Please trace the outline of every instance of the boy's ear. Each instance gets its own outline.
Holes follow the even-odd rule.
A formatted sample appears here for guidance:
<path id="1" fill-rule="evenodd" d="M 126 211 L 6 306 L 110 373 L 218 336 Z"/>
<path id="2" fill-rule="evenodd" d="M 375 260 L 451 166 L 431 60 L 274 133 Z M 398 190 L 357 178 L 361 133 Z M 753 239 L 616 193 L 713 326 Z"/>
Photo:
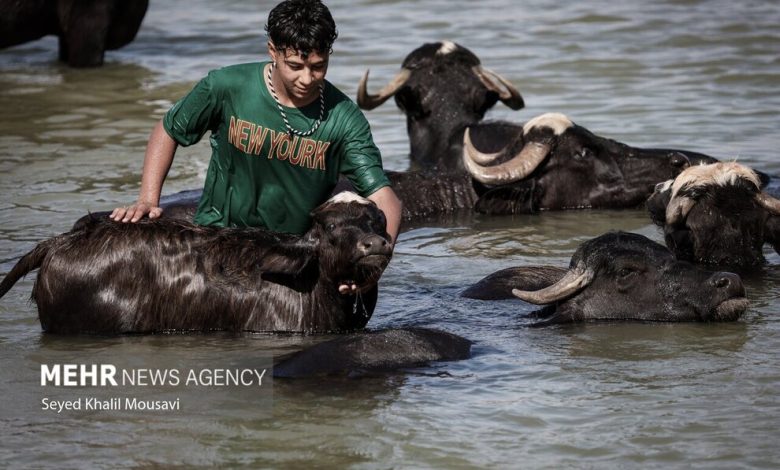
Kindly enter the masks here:
<path id="1" fill-rule="evenodd" d="M 272 41 L 268 40 L 267 47 L 269 55 L 274 63 L 276 63 L 278 58 L 277 55 L 278 55 L 278 51 Z"/>

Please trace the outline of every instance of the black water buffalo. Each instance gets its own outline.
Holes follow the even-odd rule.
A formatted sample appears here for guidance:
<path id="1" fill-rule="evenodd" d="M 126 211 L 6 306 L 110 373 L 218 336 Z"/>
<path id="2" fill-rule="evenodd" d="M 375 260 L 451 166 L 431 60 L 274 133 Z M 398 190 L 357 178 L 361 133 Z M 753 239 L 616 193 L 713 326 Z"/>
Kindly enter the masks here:
<path id="1" fill-rule="evenodd" d="M 472 341 L 447 332 L 423 328 L 400 328 L 371 332 L 364 332 L 347 335 L 321 343 L 285 358 L 274 366 L 273 375 L 277 378 L 298 378 L 322 376 L 337 376 L 356 377 L 414 367 L 422 366 L 435 361 L 451 361 L 469 358 Z"/>
<path id="2" fill-rule="evenodd" d="M 457 190 L 469 196 L 460 198 L 463 203 L 475 201 L 473 207 L 479 212 L 495 214 L 518 213 L 591 207 L 618 208 L 640 206 L 651 193 L 656 183 L 673 177 L 691 164 L 716 162 L 714 158 L 698 153 L 680 150 L 635 148 L 594 134 L 558 113 L 544 114 L 522 125 L 504 122 L 480 122 L 486 111 L 500 99 L 516 110 L 522 107 L 523 101 L 516 89 L 506 79 L 484 70 L 475 54 L 451 42 L 424 44 L 407 56 L 398 75 L 375 96 L 367 92 L 367 72 L 359 86 L 357 102 L 364 109 L 372 109 L 394 96 L 397 104 L 406 113 L 412 170 L 421 171 L 425 178 L 458 180 Z M 397 192 L 404 203 L 412 208 L 427 192 Z M 399 180 L 421 177 L 400 175 Z M 465 172 L 471 177 L 457 178 Z M 444 212 L 453 208 L 443 207 Z"/>
<path id="3" fill-rule="evenodd" d="M 485 186 L 475 207 L 477 211 L 487 213 L 529 213 L 541 210 L 558 210 L 588 208 L 626 208 L 640 206 L 652 192 L 658 182 L 676 175 L 693 164 L 716 162 L 714 158 L 694 152 L 664 149 L 646 149 L 633 147 L 594 134 L 585 128 L 577 125 L 561 113 L 547 113 L 528 121 L 503 150 L 491 153 L 480 152 L 471 143 L 469 130 L 465 131 L 463 160 L 469 174 Z"/>
<path id="4" fill-rule="evenodd" d="M 348 280 L 364 287 L 375 284 L 389 261 L 392 249 L 387 240 L 385 217 L 372 201 L 344 192 L 312 211 L 313 227 L 303 236 L 280 234 L 258 229 L 224 229 L 201 227 L 177 220 L 145 220 L 135 224 L 123 224 L 101 219 L 41 243 L 21 259 L 0 284 L 0 296 L 4 295 L 17 280 L 32 270 L 40 268 L 32 296 L 37 304 L 42 327 L 46 332 L 110 334 L 175 330 L 280 331 L 311 333 L 346 331 L 364 327 L 375 309 L 377 292 L 375 288 L 358 295 L 339 295 L 338 285 Z"/>
<path id="5" fill-rule="evenodd" d="M 3 48 L 39 39 L 47 35 L 57 35 L 59 39 L 59 59 L 71 66 L 81 67 L 102 65 L 105 51 L 121 48 L 129 43 L 134 39 L 144 17 L 148 6 L 148 0 L 0 0 L 0 48 Z"/>
<path id="6" fill-rule="evenodd" d="M 683 261 L 677 261 L 669 250 L 641 235 L 614 231 L 583 243 L 574 254 L 568 269 L 546 266 L 508 268 L 489 275 L 463 292 L 464 297 L 489 300 L 516 297 L 528 302 L 546 307 L 530 315 L 542 320 L 535 325 L 544 325 L 575 322 L 629 320 L 674 322 L 687 321 L 734 321 L 743 314 L 749 304 L 740 277 L 734 273 L 705 271 Z"/>
<path id="7" fill-rule="evenodd" d="M 486 112 L 500 100 L 511 109 L 517 110 L 523 108 L 524 102 L 516 87 L 503 77 L 483 67 L 478 57 L 469 50 L 451 42 L 426 43 L 408 55 L 403 62 L 401 70 L 386 86 L 374 96 L 367 92 L 368 70 L 359 83 L 357 102 L 362 109 L 369 110 L 376 108 L 392 96 L 399 107 L 407 115 L 407 129 L 410 140 L 410 169 L 416 171 L 440 171 L 449 172 L 461 168 L 459 158 L 462 153 L 463 130 L 483 119 Z M 507 125 L 505 131 L 511 135 L 517 126 Z M 498 125 L 494 130 L 501 131 Z"/>
<path id="8" fill-rule="evenodd" d="M 723 162 L 707 165 L 694 166 L 685 170 L 674 179 L 658 184 L 654 193 L 646 203 L 653 222 L 663 229 L 665 241 L 670 250 L 680 259 L 707 265 L 728 267 L 736 269 L 750 269 L 764 264 L 763 245 L 768 242 L 780 253 L 780 202 L 762 191 L 762 183 L 757 173 L 745 166 L 734 162 Z"/>

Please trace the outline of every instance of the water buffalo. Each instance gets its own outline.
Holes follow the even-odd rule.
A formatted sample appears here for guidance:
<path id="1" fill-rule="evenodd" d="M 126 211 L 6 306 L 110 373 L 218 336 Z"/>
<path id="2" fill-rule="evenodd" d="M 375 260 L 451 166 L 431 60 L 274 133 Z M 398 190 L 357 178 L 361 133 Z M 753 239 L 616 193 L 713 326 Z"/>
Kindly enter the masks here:
<path id="1" fill-rule="evenodd" d="M 4 295 L 17 280 L 32 270 L 40 268 L 31 296 L 37 304 L 42 327 L 46 332 L 112 334 L 174 330 L 280 331 L 311 333 L 346 331 L 364 327 L 372 314 L 376 303 L 377 289 L 367 287 L 375 284 L 389 261 L 392 249 L 388 243 L 384 216 L 374 203 L 351 193 L 341 193 L 314 210 L 312 228 L 302 236 L 275 233 L 260 229 L 222 229 L 197 226 L 177 220 L 145 220 L 135 224 L 123 224 L 101 219 L 85 224 L 81 228 L 44 241 L 22 258 L 0 283 L 0 296 Z M 338 285 L 349 280 L 367 288 L 368 292 L 355 295 L 338 294 Z"/>
<path id="2" fill-rule="evenodd" d="M 74 67 L 100 66 L 103 62 L 105 51 L 121 48 L 129 43 L 134 39 L 144 17 L 148 6 L 148 0 L 0 0 L 0 45 L 3 48 L 39 39 L 47 35 L 57 35 L 59 39 L 59 59 Z"/>
<path id="3" fill-rule="evenodd" d="M 410 140 L 410 161 L 412 170 L 449 172 L 461 168 L 458 157 L 462 154 L 463 129 L 482 120 L 486 112 L 500 100 L 511 109 L 517 110 L 523 108 L 524 102 L 516 87 L 503 77 L 483 67 L 478 57 L 469 50 L 452 42 L 426 43 L 408 55 L 403 62 L 401 70 L 386 86 L 374 96 L 367 92 L 368 70 L 359 83 L 357 102 L 362 109 L 372 110 L 393 96 L 399 108 L 407 115 L 407 129 Z M 507 125 L 505 131 L 512 134 L 516 126 Z M 501 131 L 500 125 L 492 130 Z"/>
<path id="4" fill-rule="evenodd" d="M 530 315 L 540 319 L 537 326 L 575 322 L 629 320 L 675 322 L 688 321 L 736 321 L 746 310 L 748 303 L 740 276 L 732 273 L 705 271 L 683 261 L 678 261 L 669 250 L 641 235 L 622 232 L 614 232 L 597 237 L 582 244 L 573 255 L 568 269 L 546 266 L 508 268 L 489 275 L 463 292 L 464 297 L 488 300 L 516 297 L 528 302 L 546 307 Z"/>
<path id="5" fill-rule="evenodd" d="M 273 374 L 275 378 L 298 378 L 322 376 L 341 376 L 354 377 L 406 368 L 422 366 L 434 361 L 451 361 L 465 359 L 470 356 L 472 342 L 459 336 L 442 331 L 423 328 L 400 328 L 371 332 L 354 333 L 321 343 L 292 355 L 274 365 Z"/>
<path id="6" fill-rule="evenodd" d="M 694 166 L 685 170 L 674 179 L 658 184 L 655 191 L 647 201 L 647 207 L 653 222 L 663 229 L 665 241 L 670 250 L 680 259 L 707 265 L 744 269 L 753 268 L 764 264 L 763 245 L 768 242 L 780 253 L 780 202 L 762 191 L 762 183 L 757 173 L 745 166 L 735 162 L 723 162 L 707 165 Z"/>
<path id="7" fill-rule="evenodd" d="M 588 208 L 626 208 L 640 206 L 652 192 L 658 182 L 676 175 L 693 164 L 716 162 L 714 158 L 694 152 L 664 149 L 646 149 L 633 147 L 594 134 L 585 128 L 577 125 L 561 113 L 547 113 L 528 121 L 520 132 L 501 151 L 489 153 L 479 152 L 471 142 L 469 129 L 465 131 L 463 160 L 468 172 L 473 178 L 486 186 L 475 207 L 477 211 L 487 213 L 528 213 L 543 210 L 558 210 Z"/>
<path id="8" fill-rule="evenodd" d="M 714 158 L 698 153 L 680 150 L 635 148 L 594 134 L 558 113 L 544 114 L 522 125 L 505 122 L 480 122 L 486 111 L 500 99 L 516 110 L 523 106 L 522 99 L 516 89 L 505 79 L 482 68 L 479 59 L 469 50 L 450 42 L 424 44 L 407 56 L 398 75 L 375 96 L 367 92 L 367 73 L 360 82 L 357 100 L 362 109 L 374 109 L 392 96 L 406 116 L 410 145 L 411 169 L 422 172 L 425 178 L 458 180 L 457 190 L 469 196 L 460 199 L 464 204 L 475 200 L 473 207 L 479 212 L 495 214 L 518 213 L 591 207 L 619 208 L 640 206 L 651 193 L 656 183 L 675 176 L 686 167 L 702 162 L 716 162 Z M 396 191 L 406 205 L 414 205 L 428 193 Z M 420 177 L 401 175 L 399 179 Z"/>

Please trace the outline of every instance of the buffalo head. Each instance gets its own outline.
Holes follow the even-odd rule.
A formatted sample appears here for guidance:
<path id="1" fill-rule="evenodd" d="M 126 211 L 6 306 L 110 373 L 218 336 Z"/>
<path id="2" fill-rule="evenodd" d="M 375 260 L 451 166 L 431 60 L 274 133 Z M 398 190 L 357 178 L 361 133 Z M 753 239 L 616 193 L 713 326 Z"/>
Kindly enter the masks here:
<path id="1" fill-rule="evenodd" d="M 568 269 L 549 267 L 523 267 L 506 269 L 490 275 L 465 291 L 463 296 L 484 299 L 510 298 L 510 294 L 528 302 L 546 307 L 532 315 L 543 318 L 542 324 L 564 323 L 602 320 L 677 321 L 730 321 L 738 319 L 748 306 L 744 288 L 739 276 L 731 273 L 705 271 L 685 262 L 679 261 L 664 247 L 640 235 L 622 232 L 604 234 L 582 244 L 573 255 Z"/>
<path id="2" fill-rule="evenodd" d="M 501 150 L 488 153 L 478 150 L 471 140 L 471 132 L 467 129 L 464 136 L 463 164 L 473 178 L 485 186 L 477 206 L 478 211 L 489 213 L 515 213 L 578 208 L 618 208 L 639 206 L 651 194 L 656 183 L 675 176 L 684 169 L 694 164 L 716 162 L 713 158 L 697 153 L 677 150 L 636 148 L 592 133 L 587 129 L 577 125 L 561 113 L 547 113 L 528 121 Z"/>
<path id="3" fill-rule="evenodd" d="M 386 231 L 386 219 L 383 212 L 371 201 L 350 192 L 341 192 L 312 212 L 313 225 L 304 237 L 309 243 L 313 243 L 323 277 L 340 282 L 350 281 L 359 286 L 375 284 L 378 280 L 389 261 L 392 253 L 392 245 L 387 241 L 391 238 Z"/>
<path id="4" fill-rule="evenodd" d="M 722 162 L 708 165 L 693 166 L 685 170 L 674 179 L 658 184 L 655 191 L 647 201 L 647 207 L 654 222 L 662 228 L 667 246 L 680 259 L 702 264 L 740 268 L 747 268 L 762 265 L 765 261 L 762 249 L 765 242 L 773 244 L 776 250 L 780 247 L 780 235 L 775 228 L 780 220 L 780 202 L 762 191 L 762 181 L 758 174 L 746 166 L 733 162 Z"/>
<path id="5" fill-rule="evenodd" d="M 376 94 L 369 94 L 367 90 L 368 70 L 360 81 L 357 99 L 358 104 L 362 109 L 372 110 L 394 95 L 397 104 L 407 116 L 407 128 L 410 139 L 411 169 L 416 170 L 436 170 L 451 171 L 461 168 L 456 156 L 460 154 L 463 128 L 481 121 L 485 113 L 499 100 L 512 109 L 521 109 L 524 105 L 523 99 L 516 88 L 507 80 L 482 66 L 478 57 L 466 48 L 448 41 L 425 44 L 412 52 L 406 57 L 398 74 Z"/>

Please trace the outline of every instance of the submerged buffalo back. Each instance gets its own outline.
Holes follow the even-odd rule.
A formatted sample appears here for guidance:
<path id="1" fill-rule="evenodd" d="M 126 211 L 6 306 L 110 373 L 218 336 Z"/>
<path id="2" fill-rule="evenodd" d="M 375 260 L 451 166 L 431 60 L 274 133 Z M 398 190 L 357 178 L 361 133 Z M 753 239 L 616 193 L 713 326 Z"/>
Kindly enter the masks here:
<path id="1" fill-rule="evenodd" d="M 274 366 L 274 377 L 285 378 L 299 378 L 331 375 L 354 376 L 362 374 L 391 371 L 403 368 L 418 367 L 434 361 L 451 361 L 469 358 L 472 342 L 464 338 L 447 332 L 422 328 L 404 328 L 358 333 L 324 342 L 288 357 Z"/>

